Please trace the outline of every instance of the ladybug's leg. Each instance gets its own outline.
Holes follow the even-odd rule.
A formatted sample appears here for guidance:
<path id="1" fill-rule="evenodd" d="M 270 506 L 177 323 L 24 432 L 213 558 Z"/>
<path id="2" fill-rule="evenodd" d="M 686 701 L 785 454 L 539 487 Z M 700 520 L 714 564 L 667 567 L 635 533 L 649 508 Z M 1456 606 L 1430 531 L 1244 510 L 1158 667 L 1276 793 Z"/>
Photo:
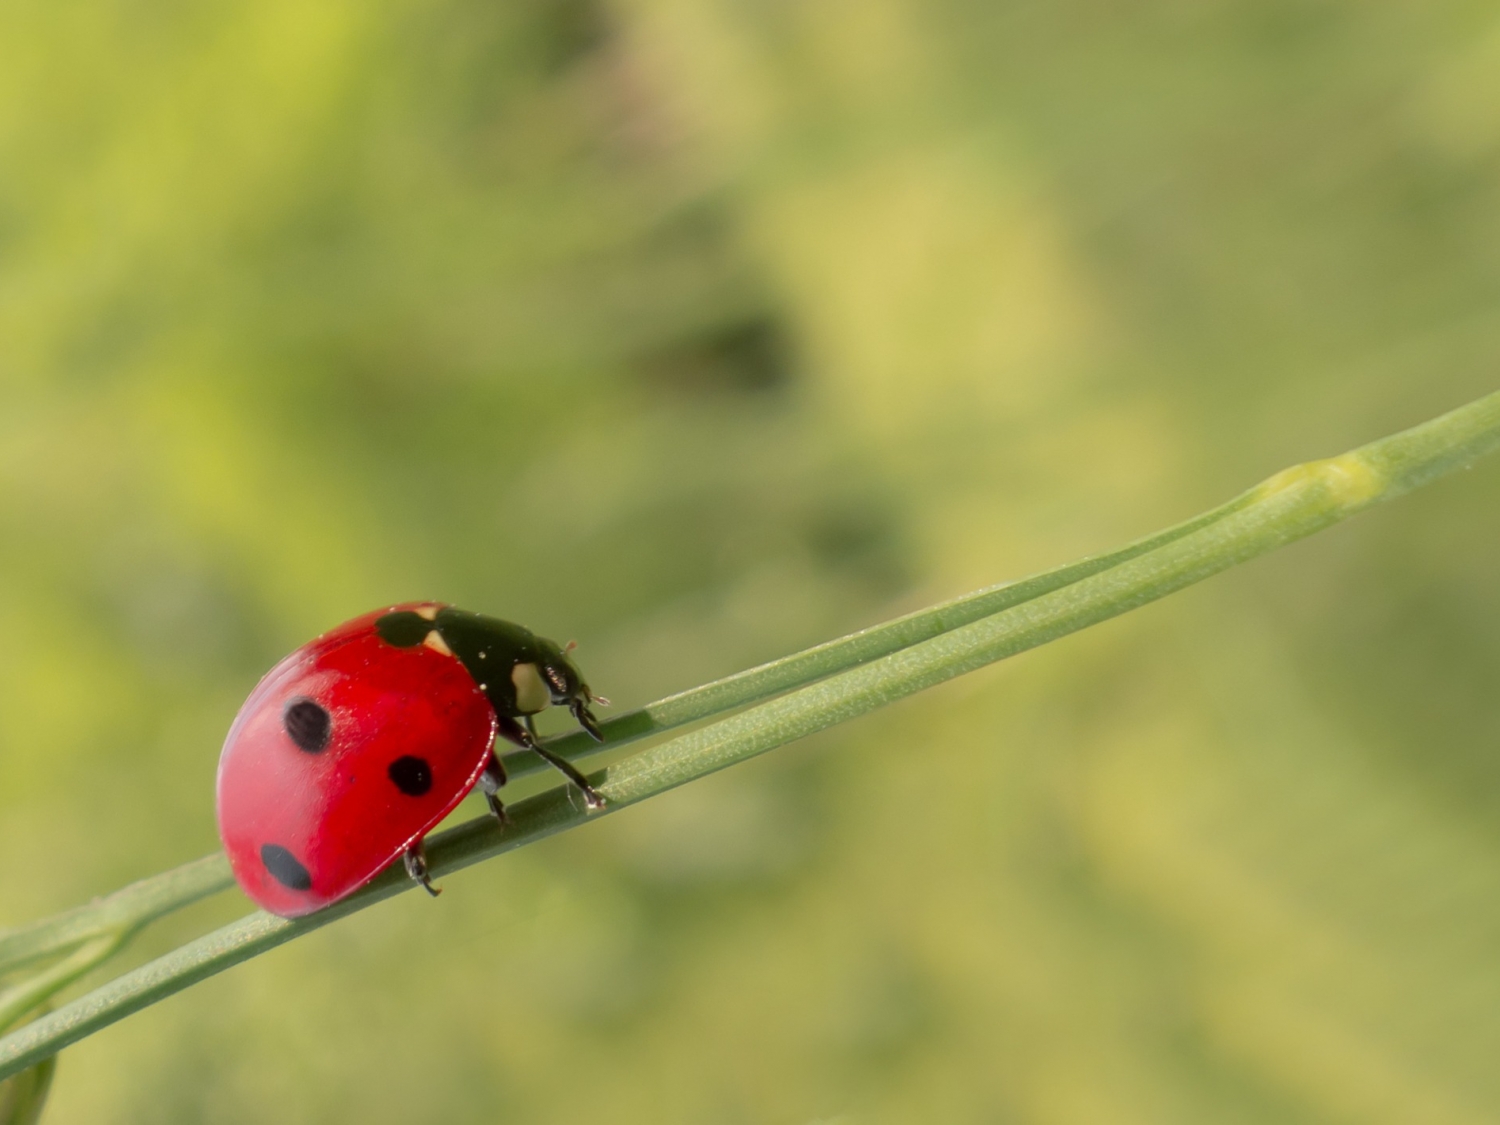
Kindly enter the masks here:
<path id="1" fill-rule="evenodd" d="M 605 738 L 598 725 L 597 720 L 589 708 L 585 699 L 576 697 L 569 702 L 568 707 L 575 719 L 590 737 L 597 742 L 604 742 Z"/>
<path id="2" fill-rule="evenodd" d="M 508 824 L 508 817 L 498 796 L 498 790 L 505 784 L 507 779 L 501 759 L 491 751 L 488 761 L 479 779 L 479 788 L 484 795 L 492 814 L 501 826 Z"/>
<path id="3" fill-rule="evenodd" d="M 404 855 L 404 864 L 408 876 L 422 885 L 432 897 L 437 897 L 441 892 L 441 888 L 434 887 L 430 879 L 430 875 L 425 855 L 424 842 L 419 840 L 408 848 Z"/>
<path id="4" fill-rule="evenodd" d="M 543 747 L 532 730 L 530 716 L 526 716 L 527 726 L 523 726 L 510 716 L 500 716 L 499 721 L 499 732 L 502 737 L 534 752 L 565 775 L 582 792 L 587 806 L 591 809 L 603 808 L 605 800 L 589 783 L 572 763 Z"/>

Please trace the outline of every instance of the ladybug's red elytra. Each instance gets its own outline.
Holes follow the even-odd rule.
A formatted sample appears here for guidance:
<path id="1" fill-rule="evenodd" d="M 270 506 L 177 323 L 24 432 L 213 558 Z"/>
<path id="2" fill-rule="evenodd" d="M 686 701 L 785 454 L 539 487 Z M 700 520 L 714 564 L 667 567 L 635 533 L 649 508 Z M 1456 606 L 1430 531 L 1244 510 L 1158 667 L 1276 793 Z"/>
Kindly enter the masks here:
<path id="1" fill-rule="evenodd" d="M 502 824 L 506 815 L 497 793 L 507 778 L 494 749 L 496 735 L 537 752 L 578 786 L 591 810 L 604 801 L 575 767 L 538 743 L 531 716 L 551 705 L 566 706 L 593 739 L 604 740 L 589 704 L 597 702 L 565 648 L 518 625 L 432 602 L 402 604 L 356 618 L 322 635 L 286 657 L 263 678 L 239 711 L 227 735 L 217 771 L 217 812 L 220 836 L 238 883 L 258 905 L 285 918 L 305 915 L 345 897 L 403 856 L 408 874 L 434 895 L 421 842 L 477 783 Z"/>

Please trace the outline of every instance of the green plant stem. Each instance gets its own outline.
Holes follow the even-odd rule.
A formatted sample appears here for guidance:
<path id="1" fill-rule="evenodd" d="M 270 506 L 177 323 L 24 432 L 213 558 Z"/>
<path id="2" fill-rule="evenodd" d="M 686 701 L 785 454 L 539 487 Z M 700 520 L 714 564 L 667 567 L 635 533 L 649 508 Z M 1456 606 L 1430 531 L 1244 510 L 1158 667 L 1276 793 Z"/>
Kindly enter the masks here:
<path id="1" fill-rule="evenodd" d="M 112 956 L 127 939 L 128 933 L 103 934 L 85 942 L 66 957 L 39 973 L 0 991 L 0 1028 L 5 1028 L 45 1002 L 52 996 Z"/>
<path id="2" fill-rule="evenodd" d="M 1215 509 L 1113 551 L 1094 556 L 1024 579 L 988 587 L 657 701 L 645 707 L 607 719 L 600 726 L 607 740 L 601 745 L 579 730 L 547 740 L 548 748 L 569 758 L 580 758 L 753 704 L 939 635 L 1110 568 L 1187 535 L 1221 519 L 1244 506 L 1253 496 L 1248 492 Z M 531 751 L 518 749 L 504 756 L 507 773 L 513 777 L 544 770 L 548 765 Z"/>
<path id="3" fill-rule="evenodd" d="M 1215 512 L 1184 525 L 1186 532 L 1152 537 L 1150 548 L 1115 553 L 1116 561 L 1001 609 L 635 754 L 590 779 L 609 802 L 603 813 L 588 814 L 571 802 L 568 790 L 555 789 L 514 805 L 508 827 L 480 818 L 439 834 L 429 842 L 429 861 L 440 876 L 598 817 L 946 680 L 1133 609 L 1433 480 L 1500 447 L 1500 394 L 1494 394 L 1422 425 L 1332 459 L 1289 468 Z M 409 888 L 410 881 L 393 869 L 345 901 L 310 917 L 288 921 L 258 912 L 144 965 L 0 1039 L 0 1079 L 121 1018 L 250 957 Z"/>
<path id="4" fill-rule="evenodd" d="M 549 749 L 576 760 L 750 705 L 933 637 L 1107 569 L 1194 532 L 1242 508 L 1253 496 L 1247 493 L 1209 512 L 1108 553 L 1093 556 L 1026 579 L 989 587 L 688 690 L 606 720 L 601 725 L 606 741 L 598 743 L 580 731 L 545 739 Z M 0 933 L 0 975 L 64 950 L 103 933 L 137 927 L 234 885 L 226 857 L 219 852 L 131 885 L 106 897 L 24 927 Z M 519 749 L 505 755 L 505 770 L 513 778 L 551 768 L 532 751 Z"/>
<path id="5" fill-rule="evenodd" d="M 8 973 L 27 964 L 60 953 L 102 936 L 131 932 L 157 918 L 233 885 L 226 857 L 217 853 L 130 885 L 103 898 L 27 926 L 0 933 L 0 973 Z"/>

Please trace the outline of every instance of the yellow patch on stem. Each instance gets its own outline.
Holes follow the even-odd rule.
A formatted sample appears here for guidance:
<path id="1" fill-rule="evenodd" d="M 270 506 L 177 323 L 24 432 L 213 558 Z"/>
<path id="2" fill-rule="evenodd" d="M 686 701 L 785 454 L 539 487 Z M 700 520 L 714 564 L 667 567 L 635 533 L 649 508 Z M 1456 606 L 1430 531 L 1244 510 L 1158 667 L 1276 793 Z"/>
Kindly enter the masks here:
<path id="1" fill-rule="evenodd" d="M 1355 451 L 1338 456 L 1294 466 L 1276 474 L 1261 484 L 1257 490 L 1257 499 L 1269 499 L 1279 494 L 1307 487 L 1323 489 L 1343 509 L 1359 508 L 1377 499 L 1384 490 L 1386 483 L 1380 474 Z"/>

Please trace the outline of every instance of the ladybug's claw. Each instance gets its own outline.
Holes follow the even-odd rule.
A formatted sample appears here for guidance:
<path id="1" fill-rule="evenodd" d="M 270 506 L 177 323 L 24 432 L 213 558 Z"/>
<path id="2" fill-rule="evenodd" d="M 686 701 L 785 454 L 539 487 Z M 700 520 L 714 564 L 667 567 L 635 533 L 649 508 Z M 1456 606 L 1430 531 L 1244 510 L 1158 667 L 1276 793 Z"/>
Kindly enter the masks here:
<path id="1" fill-rule="evenodd" d="M 503 828 L 510 822 L 498 795 L 498 790 L 507 780 L 502 762 L 492 749 L 487 763 L 480 777 L 479 786 L 484 795 L 491 813 Z"/>
<path id="2" fill-rule="evenodd" d="M 600 729 L 595 717 L 587 706 L 587 701 L 581 698 L 575 698 L 569 702 L 569 709 L 580 726 L 597 742 L 604 742 L 605 738 Z"/>
<path id="3" fill-rule="evenodd" d="M 437 897 L 441 892 L 441 888 L 435 887 L 431 881 L 422 841 L 418 841 L 407 849 L 403 858 L 406 871 L 410 878 L 420 883 L 432 897 Z"/>
<path id="4" fill-rule="evenodd" d="M 501 827 L 509 826 L 510 820 L 504 806 L 497 795 L 492 793 L 486 793 L 485 798 L 490 812 Z"/>
<path id="5" fill-rule="evenodd" d="M 572 763 L 544 747 L 539 743 L 534 742 L 530 748 L 546 761 L 564 774 L 581 792 L 589 809 L 594 810 L 604 807 L 605 803 L 604 799 L 592 786 Z"/>

